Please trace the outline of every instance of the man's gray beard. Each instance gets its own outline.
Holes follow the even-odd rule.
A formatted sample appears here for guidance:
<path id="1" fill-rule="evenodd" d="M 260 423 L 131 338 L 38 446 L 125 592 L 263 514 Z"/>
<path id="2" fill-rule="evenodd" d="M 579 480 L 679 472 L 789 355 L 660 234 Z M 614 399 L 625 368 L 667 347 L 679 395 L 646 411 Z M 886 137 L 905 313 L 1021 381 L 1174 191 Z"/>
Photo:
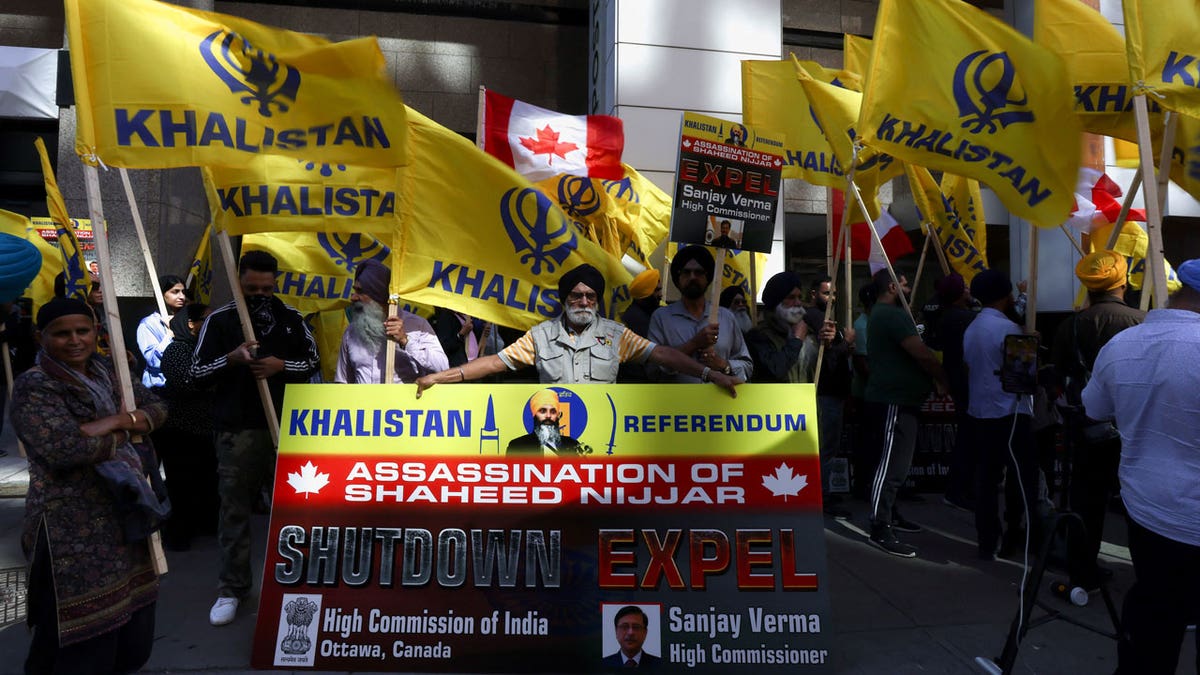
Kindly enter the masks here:
<path id="1" fill-rule="evenodd" d="M 534 428 L 534 433 L 536 437 L 541 445 L 557 449 L 561 440 L 561 433 L 556 422 L 537 423 Z"/>
<path id="2" fill-rule="evenodd" d="M 804 306 L 785 307 L 781 304 L 776 306 L 775 311 L 775 317 L 781 322 L 788 326 L 794 325 L 803 319 L 804 313 Z"/>
<path id="3" fill-rule="evenodd" d="M 375 303 L 364 303 L 359 301 L 351 304 L 351 310 L 349 318 L 349 325 L 352 332 L 363 342 L 373 350 L 381 348 L 386 340 L 386 329 L 384 325 L 384 315 L 383 308 Z"/>
<path id="4" fill-rule="evenodd" d="M 748 312 L 744 310 L 740 310 L 733 313 L 738 329 L 744 333 L 748 332 L 753 328 L 753 324 Z"/>
<path id="5" fill-rule="evenodd" d="M 576 327 L 585 328 L 593 323 L 597 316 L 596 310 L 592 308 L 580 308 L 576 309 L 568 308 L 566 314 L 569 322 Z"/>

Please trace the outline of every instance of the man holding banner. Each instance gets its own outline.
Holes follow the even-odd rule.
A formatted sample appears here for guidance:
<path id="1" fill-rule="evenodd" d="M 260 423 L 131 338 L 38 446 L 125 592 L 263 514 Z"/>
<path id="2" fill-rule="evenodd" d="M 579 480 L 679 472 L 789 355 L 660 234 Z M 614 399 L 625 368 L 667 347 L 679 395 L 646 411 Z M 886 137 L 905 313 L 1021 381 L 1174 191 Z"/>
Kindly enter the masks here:
<path id="1" fill-rule="evenodd" d="M 255 380 L 266 378 L 277 410 L 282 410 L 284 384 L 305 382 L 319 368 L 319 357 L 315 341 L 299 313 L 274 296 L 277 260 L 263 250 L 244 253 L 239 264 L 239 280 L 254 330 L 255 342 L 245 342 L 234 301 L 216 310 L 204 321 L 194 353 L 191 372 L 198 387 L 214 386 L 214 422 L 220 504 L 218 539 L 221 549 L 218 598 L 210 611 L 210 624 L 217 626 L 233 622 L 240 599 L 248 595 L 252 587 L 250 521 L 251 511 L 263 487 L 270 484 L 276 452 Z"/>
<path id="2" fill-rule="evenodd" d="M 335 383 L 382 383 L 387 349 L 395 342 L 396 354 L 393 383 L 411 382 L 421 375 L 440 371 L 449 367 L 447 356 L 427 320 L 402 309 L 396 317 L 387 317 L 389 268 L 376 259 L 366 259 L 355 268 L 356 276 L 352 288 L 349 324 L 344 333 L 338 356 Z"/>
<path id="3" fill-rule="evenodd" d="M 529 366 L 537 366 L 540 381 L 545 384 L 584 383 L 615 384 L 620 363 L 632 361 L 643 363 L 648 361 L 726 388 L 736 397 L 736 385 L 743 381 L 703 365 L 672 348 L 656 344 L 637 335 L 621 324 L 598 316 L 597 305 L 605 290 L 605 280 L 599 270 L 585 262 L 563 274 L 558 284 L 558 295 L 564 308 L 561 316 L 537 324 L 499 354 L 486 356 L 466 364 L 419 378 L 417 396 L 435 384 L 467 381 Z"/>

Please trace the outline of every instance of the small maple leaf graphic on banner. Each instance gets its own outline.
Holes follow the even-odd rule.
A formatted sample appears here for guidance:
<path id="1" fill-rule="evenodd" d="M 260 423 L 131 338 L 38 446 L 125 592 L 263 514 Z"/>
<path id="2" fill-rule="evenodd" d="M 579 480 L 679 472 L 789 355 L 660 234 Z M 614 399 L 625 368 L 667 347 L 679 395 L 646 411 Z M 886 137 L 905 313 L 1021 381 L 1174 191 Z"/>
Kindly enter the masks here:
<path id="1" fill-rule="evenodd" d="M 310 461 L 301 467 L 300 473 L 290 472 L 287 481 L 297 494 L 304 493 L 307 500 L 309 493 L 316 494 L 329 483 L 329 473 L 317 473 L 317 467 Z"/>
<path id="2" fill-rule="evenodd" d="M 786 503 L 788 496 L 796 496 L 801 490 L 807 486 L 807 475 L 796 475 L 791 467 L 785 463 L 781 463 L 774 473 L 763 476 L 762 485 L 771 491 L 774 496 L 783 496 Z"/>
<path id="3" fill-rule="evenodd" d="M 578 149 L 577 144 L 566 142 L 559 142 L 560 133 L 555 131 L 547 124 L 543 129 L 537 129 L 537 138 L 527 137 L 519 137 L 521 144 L 535 155 L 543 154 L 556 155 L 564 159 L 567 153 Z M 548 157 L 548 164 L 552 163 L 552 157 Z"/>

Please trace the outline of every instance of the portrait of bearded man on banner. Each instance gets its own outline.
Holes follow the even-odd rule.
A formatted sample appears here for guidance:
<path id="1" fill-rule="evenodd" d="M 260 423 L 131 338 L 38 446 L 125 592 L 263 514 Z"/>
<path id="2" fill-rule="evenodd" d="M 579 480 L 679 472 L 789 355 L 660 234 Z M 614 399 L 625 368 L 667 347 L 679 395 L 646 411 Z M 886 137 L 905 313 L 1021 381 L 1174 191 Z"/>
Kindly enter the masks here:
<path id="1" fill-rule="evenodd" d="M 563 409 L 557 392 L 548 388 L 535 393 L 530 399 L 529 404 L 533 419 L 533 431 L 510 441 L 506 450 L 506 455 L 538 455 L 552 457 L 560 456 L 567 457 L 591 454 L 592 448 L 571 437 L 564 435 L 560 426 L 563 419 Z"/>

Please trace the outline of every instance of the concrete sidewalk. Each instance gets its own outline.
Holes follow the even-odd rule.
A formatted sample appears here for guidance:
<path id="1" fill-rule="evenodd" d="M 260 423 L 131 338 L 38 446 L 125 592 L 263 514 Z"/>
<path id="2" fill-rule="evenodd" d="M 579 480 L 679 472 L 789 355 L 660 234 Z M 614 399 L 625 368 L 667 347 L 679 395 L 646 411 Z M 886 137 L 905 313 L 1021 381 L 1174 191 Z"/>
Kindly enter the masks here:
<path id="1" fill-rule="evenodd" d="M 826 518 L 825 541 L 828 553 L 835 672 L 851 674 L 957 674 L 980 672 L 973 662 L 976 656 L 994 657 L 1000 653 L 1017 607 L 1021 565 L 1009 561 L 983 562 L 975 558 L 973 515 L 941 505 L 940 498 L 930 495 L 925 503 L 905 503 L 905 516 L 926 526 L 926 532 L 903 537 L 920 548 L 920 557 L 914 560 L 895 558 L 867 544 L 864 530 L 866 504 L 849 502 L 854 517 L 847 521 Z M 218 551 L 214 537 L 197 539 L 190 552 L 169 554 L 170 572 L 163 578 L 157 612 L 157 643 L 144 673 L 198 672 L 248 673 L 257 603 L 244 603 L 234 624 L 216 629 L 208 624 L 207 613 L 214 599 Z M 1116 642 L 1060 620 L 1033 629 L 1022 644 L 1015 672 L 1060 675 L 1112 673 L 1116 662 Z M 0 498 L 0 570 L 23 565 L 18 541 L 24 501 L 21 497 Z M 1111 588 L 1118 607 L 1133 578 L 1124 543 L 1124 525 L 1115 516 L 1110 519 L 1103 556 L 1115 573 Z M 0 675 L 19 673 L 28 645 L 28 630 L 21 624 L 0 630 Z M 0 459 L 0 491 L 19 492 L 24 476 L 24 460 L 17 457 L 15 440 L 6 425 L 0 444 L 10 454 Z M 1112 629 L 1098 595 L 1086 608 L 1075 608 L 1051 597 L 1044 589 L 1042 596 L 1052 605 L 1098 627 Z M 1194 673 L 1193 635 L 1187 635 L 1178 673 Z M 264 543 L 267 521 L 265 515 L 255 521 L 255 542 Z M 263 550 L 256 553 L 255 567 L 261 570 Z"/>

